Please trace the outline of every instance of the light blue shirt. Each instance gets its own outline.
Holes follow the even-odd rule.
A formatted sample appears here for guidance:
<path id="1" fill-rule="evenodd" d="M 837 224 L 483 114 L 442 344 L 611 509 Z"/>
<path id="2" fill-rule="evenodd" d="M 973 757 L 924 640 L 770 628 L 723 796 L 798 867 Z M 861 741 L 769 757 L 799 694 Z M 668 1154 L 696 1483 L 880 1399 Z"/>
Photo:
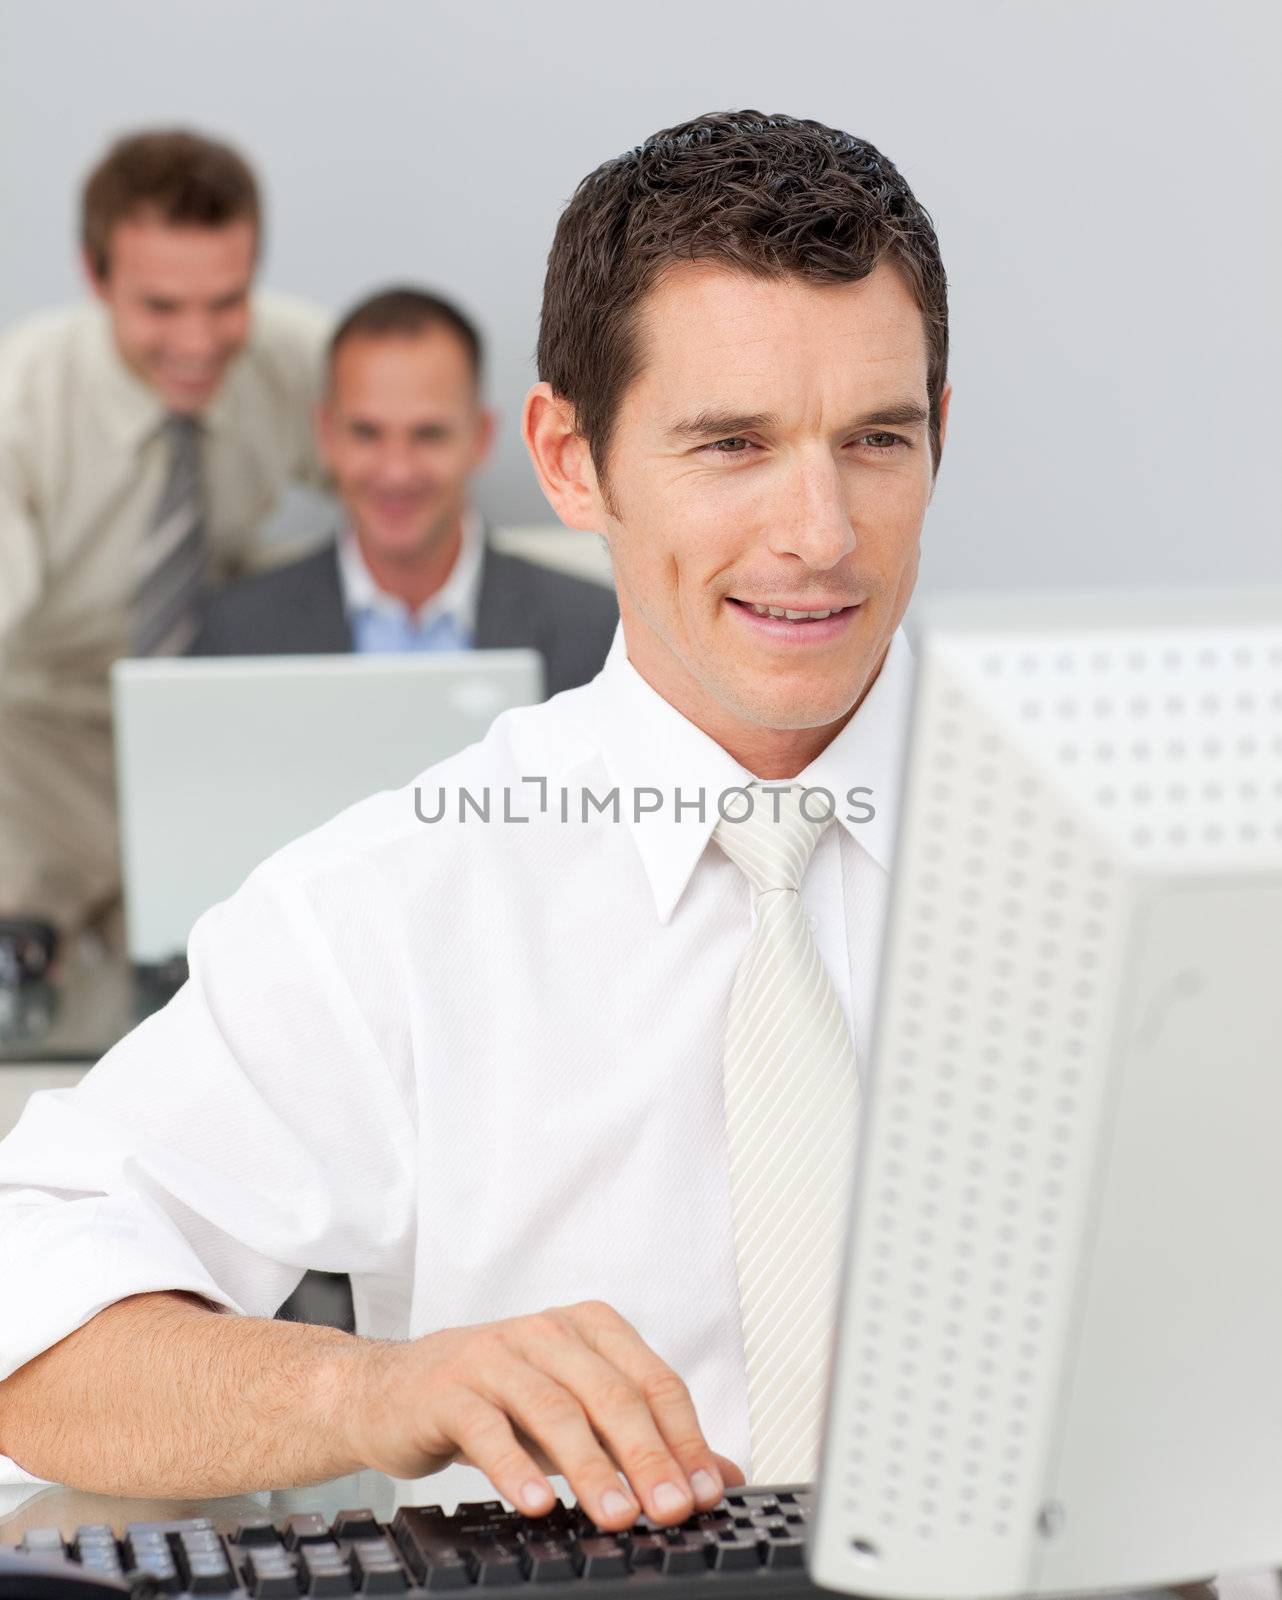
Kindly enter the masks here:
<path id="1" fill-rule="evenodd" d="M 471 636 L 450 612 L 439 614 L 421 623 L 407 607 L 400 617 L 372 607 L 358 607 L 348 614 L 355 651 L 362 653 L 401 653 L 417 651 L 459 650 L 471 648 Z"/>
<path id="2" fill-rule="evenodd" d="M 349 528 L 339 536 L 338 562 L 344 610 L 352 632 L 354 649 L 360 653 L 396 653 L 468 649 L 472 647 L 484 552 L 484 525 L 475 511 L 464 514 L 459 554 L 442 588 L 416 610 L 378 586 L 362 556 L 357 538 Z"/>

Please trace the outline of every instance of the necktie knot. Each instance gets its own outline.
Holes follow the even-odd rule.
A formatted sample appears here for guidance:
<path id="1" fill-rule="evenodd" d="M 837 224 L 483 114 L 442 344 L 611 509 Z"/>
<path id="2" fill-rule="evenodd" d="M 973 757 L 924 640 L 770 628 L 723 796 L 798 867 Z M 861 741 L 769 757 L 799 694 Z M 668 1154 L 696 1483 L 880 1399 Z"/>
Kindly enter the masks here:
<path id="1" fill-rule="evenodd" d="M 831 812 L 815 821 L 812 813 L 822 809 L 817 798 L 807 805 L 805 789 L 799 784 L 761 784 L 748 785 L 735 808 L 719 820 L 713 835 L 722 851 L 742 870 L 752 886 L 755 897 L 772 890 L 798 890 L 813 851 L 832 818 Z"/>
<path id="2" fill-rule="evenodd" d="M 195 441 L 200 436 L 201 424 L 199 417 L 190 413 L 171 411 L 166 413 L 162 425 L 162 430 L 176 449 Z"/>

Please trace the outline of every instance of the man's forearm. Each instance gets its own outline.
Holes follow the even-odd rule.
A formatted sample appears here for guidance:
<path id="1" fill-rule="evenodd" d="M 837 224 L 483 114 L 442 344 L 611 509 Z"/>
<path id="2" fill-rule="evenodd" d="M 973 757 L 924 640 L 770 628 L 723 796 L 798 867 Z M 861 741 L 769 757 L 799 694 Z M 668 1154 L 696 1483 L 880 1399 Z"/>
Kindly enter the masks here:
<path id="1" fill-rule="evenodd" d="M 226 1315 L 185 1294 L 163 1293 L 136 1296 L 113 1305 L 0 1383 L 0 1452 L 34 1475 L 88 1491 L 145 1497 L 208 1497 L 322 1481 L 358 1468 L 343 1423 L 366 1357 L 379 1347 L 334 1329 Z"/>

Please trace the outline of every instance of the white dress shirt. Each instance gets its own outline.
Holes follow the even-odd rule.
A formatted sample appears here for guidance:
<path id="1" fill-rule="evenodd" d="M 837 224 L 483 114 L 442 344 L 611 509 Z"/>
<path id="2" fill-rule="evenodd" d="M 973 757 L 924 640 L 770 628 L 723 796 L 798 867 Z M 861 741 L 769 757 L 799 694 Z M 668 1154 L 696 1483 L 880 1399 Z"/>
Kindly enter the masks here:
<path id="1" fill-rule="evenodd" d="M 483 518 L 471 508 L 462 514 L 460 550 L 443 586 L 413 611 L 403 600 L 381 588 L 366 564 L 353 529 L 345 527 L 338 540 L 338 566 L 343 608 L 349 620 L 364 610 L 381 613 L 396 621 L 410 620 L 421 632 L 439 618 L 448 616 L 465 637 L 474 636 L 483 565 L 485 534 Z"/>
<path id="2" fill-rule="evenodd" d="M 593 683 L 499 717 L 484 740 L 425 773 L 414 786 L 373 796 L 267 860 L 232 898 L 203 915 L 190 937 L 190 980 L 172 1002 L 117 1045 L 74 1089 L 37 1093 L 0 1151 L 0 1378 L 122 1297 L 149 1290 L 191 1290 L 232 1311 L 270 1317 L 309 1267 L 352 1274 L 358 1332 L 397 1339 L 595 1297 L 611 1303 L 689 1384 L 708 1442 L 752 1473 L 722 1096 L 722 1036 L 731 986 L 752 925 L 748 880 L 711 840 L 720 795 L 751 780 L 725 751 L 655 693 L 628 662 L 621 632 Z M 833 793 L 839 823 L 825 830 L 802 885 L 803 901 L 863 1062 L 867 1063 L 910 697 L 912 654 L 900 633 L 858 713 L 798 781 Z M 431 1498 L 492 1493 L 474 1469 L 453 1468 Z M 618 786 L 621 817 L 582 811 L 585 788 L 600 801 Z M 851 788 L 870 789 L 874 818 L 849 823 Z M 492 803 L 488 824 L 463 796 Z"/>

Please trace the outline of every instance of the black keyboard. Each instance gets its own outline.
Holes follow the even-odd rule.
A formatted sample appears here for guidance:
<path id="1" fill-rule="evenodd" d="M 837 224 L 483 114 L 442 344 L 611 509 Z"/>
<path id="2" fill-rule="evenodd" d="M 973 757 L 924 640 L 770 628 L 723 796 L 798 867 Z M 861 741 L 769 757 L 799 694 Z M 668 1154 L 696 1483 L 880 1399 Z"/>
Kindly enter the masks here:
<path id="1" fill-rule="evenodd" d="M 229 1596 L 242 1600 L 297 1600 L 301 1597 L 400 1596 L 416 1600 L 429 1593 L 482 1589 L 495 1600 L 518 1593 L 556 1600 L 602 1583 L 618 1594 L 640 1590 L 678 1600 L 784 1594 L 810 1588 L 803 1559 L 812 1496 L 808 1485 L 733 1489 L 717 1507 L 672 1527 L 659 1527 L 643 1517 L 625 1532 L 603 1532 L 578 1508 L 559 1505 L 545 1517 L 528 1518 L 493 1501 L 462 1504 L 448 1515 L 438 1506 L 401 1507 L 386 1524 L 364 1508 L 339 1512 L 332 1523 L 315 1513 L 296 1514 L 277 1524 L 265 1517 L 220 1530 L 209 1518 L 133 1523 L 118 1531 L 106 1525 L 81 1525 L 68 1542 L 59 1528 L 30 1528 L 17 1546 L 0 1546 L 0 1573 L 14 1566 L 2 1558 L 15 1551 L 33 1564 L 67 1562 L 66 1600 L 89 1592 L 85 1579 L 106 1579 L 116 1591 L 124 1580 L 138 1595 Z M 57 1600 L 58 1590 L 42 1586 L 40 1594 Z"/>

